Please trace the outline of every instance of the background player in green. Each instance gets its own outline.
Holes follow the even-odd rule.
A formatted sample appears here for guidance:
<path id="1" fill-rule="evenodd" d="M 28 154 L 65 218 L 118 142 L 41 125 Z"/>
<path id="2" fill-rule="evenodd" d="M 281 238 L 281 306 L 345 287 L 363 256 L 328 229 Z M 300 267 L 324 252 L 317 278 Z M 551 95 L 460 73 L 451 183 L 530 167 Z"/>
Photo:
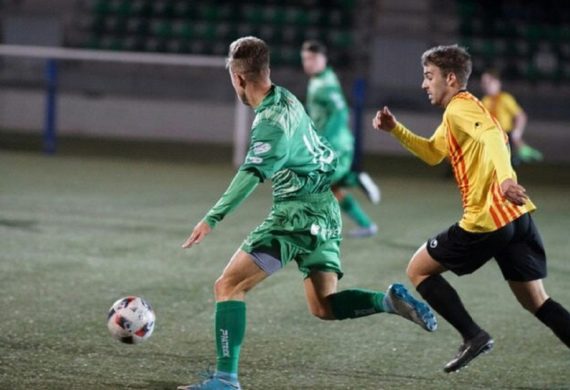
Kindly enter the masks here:
<path id="1" fill-rule="evenodd" d="M 336 171 L 332 178 L 332 190 L 339 203 L 342 210 L 348 214 L 358 227 L 347 234 L 353 237 L 365 237 L 375 235 L 377 231 L 377 226 L 367 215 L 354 197 L 343 189 L 360 185 L 372 203 L 377 204 L 380 200 L 380 190 L 367 173 L 363 172 L 358 173 L 351 170 L 354 156 L 354 138 L 349 126 L 349 109 L 338 79 L 332 68 L 327 66 L 326 46 L 316 41 L 306 41 L 302 46 L 301 55 L 304 71 L 310 78 L 308 86 L 306 108 L 318 131 L 330 144 L 338 155 L 338 163 Z"/>
<path id="2" fill-rule="evenodd" d="M 244 37 L 231 43 L 227 62 L 233 87 L 241 101 L 255 110 L 256 114 L 252 127 L 249 152 L 226 192 L 195 228 L 182 247 L 188 248 L 201 242 L 222 219 L 252 193 L 259 183 L 271 179 L 273 191 L 273 205 L 269 215 L 262 224 L 252 231 L 230 260 L 214 287 L 216 303 L 215 318 L 215 331 L 217 362 L 215 374 L 199 384 L 179 387 L 182 389 L 240 389 L 238 378 L 238 364 L 240 349 L 245 334 L 246 316 L 245 294 L 259 283 L 294 259 L 305 277 L 304 286 L 310 312 L 321 319 L 336 320 L 360 317 L 382 312 L 399 314 L 432 332 L 437 327 L 436 319 L 427 305 L 414 299 L 401 284 L 392 284 L 386 293 L 361 289 L 352 289 L 336 292 L 338 279 L 342 276 L 339 253 L 341 222 L 338 204 L 330 190 L 330 180 L 336 164 L 334 152 L 317 134 L 301 103 L 288 91 L 271 83 L 269 65 L 269 50 L 264 41 L 254 37 Z M 279 387 L 274 382 L 266 388 Z"/>

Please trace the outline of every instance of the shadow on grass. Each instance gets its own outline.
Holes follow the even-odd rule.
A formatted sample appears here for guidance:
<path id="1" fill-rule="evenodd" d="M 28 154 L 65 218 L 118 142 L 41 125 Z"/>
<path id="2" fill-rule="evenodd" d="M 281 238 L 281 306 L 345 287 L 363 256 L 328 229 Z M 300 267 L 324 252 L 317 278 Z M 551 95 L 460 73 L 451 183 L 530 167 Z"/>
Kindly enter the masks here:
<path id="1" fill-rule="evenodd" d="M 39 232 L 39 229 L 37 227 L 37 221 L 31 220 L 4 219 L 0 219 L 0 227 L 3 227 L 32 232 Z"/>

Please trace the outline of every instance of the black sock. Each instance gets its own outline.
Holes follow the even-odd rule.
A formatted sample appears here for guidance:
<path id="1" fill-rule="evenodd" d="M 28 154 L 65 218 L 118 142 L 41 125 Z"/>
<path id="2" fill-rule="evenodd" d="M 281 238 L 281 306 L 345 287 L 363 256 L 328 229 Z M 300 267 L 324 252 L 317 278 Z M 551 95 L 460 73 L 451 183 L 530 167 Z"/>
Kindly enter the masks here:
<path id="1" fill-rule="evenodd" d="M 570 313 L 565 308 L 555 301 L 549 298 L 544 303 L 537 311 L 535 315 L 538 319 L 551 329 L 554 333 L 566 346 L 570 348 Z"/>
<path id="2" fill-rule="evenodd" d="M 421 282 L 416 289 L 432 308 L 450 323 L 462 336 L 464 340 L 468 340 L 476 336 L 482 330 L 473 320 L 463 305 L 460 298 L 454 288 L 440 275 L 432 275 Z"/>

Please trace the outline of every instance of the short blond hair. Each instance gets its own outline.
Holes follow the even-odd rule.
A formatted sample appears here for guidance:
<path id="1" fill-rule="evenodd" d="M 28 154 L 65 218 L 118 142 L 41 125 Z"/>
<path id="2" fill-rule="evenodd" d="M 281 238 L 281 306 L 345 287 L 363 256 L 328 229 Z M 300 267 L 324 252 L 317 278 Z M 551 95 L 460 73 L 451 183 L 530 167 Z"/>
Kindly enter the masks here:
<path id="1" fill-rule="evenodd" d="M 228 57 L 226 61 L 226 67 L 233 72 L 239 73 L 247 79 L 256 80 L 262 77 L 266 77 L 269 73 L 270 57 L 270 51 L 268 45 L 262 40 L 256 37 L 250 36 L 237 39 L 230 44 Z"/>

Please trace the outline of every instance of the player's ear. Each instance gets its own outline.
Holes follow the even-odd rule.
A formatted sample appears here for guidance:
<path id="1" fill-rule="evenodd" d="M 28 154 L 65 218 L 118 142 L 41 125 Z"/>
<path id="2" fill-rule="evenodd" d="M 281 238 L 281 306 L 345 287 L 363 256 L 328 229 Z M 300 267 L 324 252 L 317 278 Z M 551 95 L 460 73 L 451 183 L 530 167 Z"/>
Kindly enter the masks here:
<path id="1" fill-rule="evenodd" d="M 458 82 L 457 78 L 454 72 L 449 72 L 446 77 L 446 80 L 448 85 L 452 85 L 454 82 L 457 83 L 459 83 Z"/>
<path id="2" fill-rule="evenodd" d="M 235 76 L 239 87 L 241 88 L 245 88 L 246 84 L 246 80 L 243 74 L 235 73 Z"/>

